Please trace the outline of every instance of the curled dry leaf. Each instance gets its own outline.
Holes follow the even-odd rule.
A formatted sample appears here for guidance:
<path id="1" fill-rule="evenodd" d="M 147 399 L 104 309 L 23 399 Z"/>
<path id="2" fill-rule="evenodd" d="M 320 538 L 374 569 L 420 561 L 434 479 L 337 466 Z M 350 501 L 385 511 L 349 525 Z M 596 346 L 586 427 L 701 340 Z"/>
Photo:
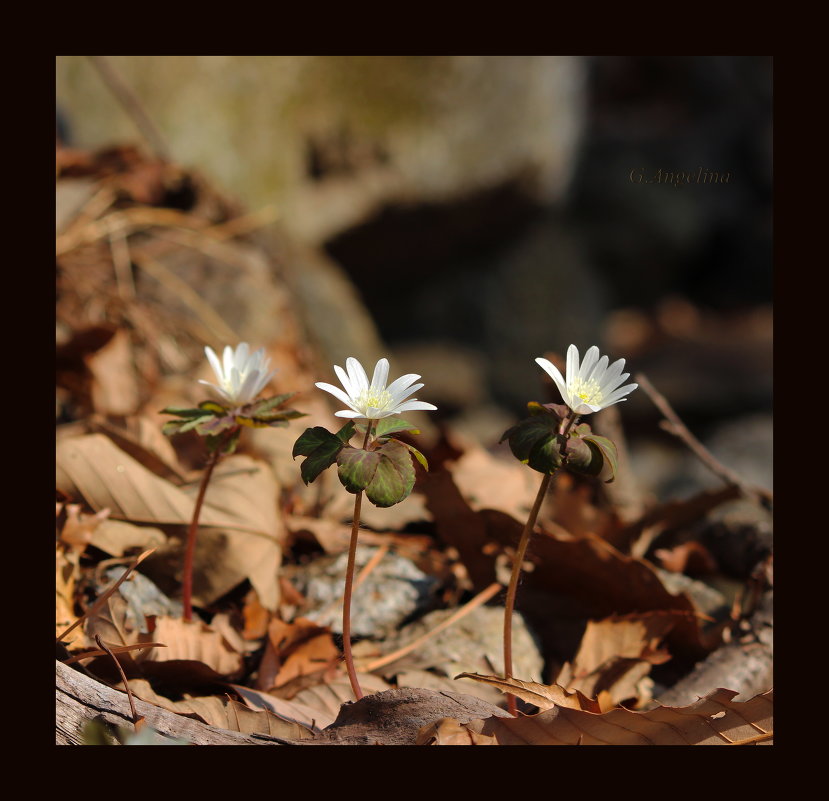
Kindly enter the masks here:
<path id="1" fill-rule="evenodd" d="M 650 700 L 652 683 L 646 679 L 652 665 L 664 663 L 670 659 L 670 654 L 658 646 L 676 622 L 676 617 L 669 612 L 654 612 L 641 615 L 616 616 L 600 621 L 589 621 L 573 664 L 565 663 L 556 679 L 556 684 L 572 690 L 578 690 L 591 698 L 597 698 L 604 692 L 608 692 L 610 703 L 614 706 L 632 698 L 640 705 Z"/>
<path id="2" fill-rule="evenodd" d="M 229 685 L 240 696 L 242 703 L 250 709 L 256 711 L 269 711 L 286 720 L 297 723 L 315 731 L 321 730 L 333 722 L 339 709 L 339 704 L 334 710 L 324 709 L 318 705 L 310 706 L 300 701 L 295 697 L 289 701 L 273 695 L 235 684 Z"/>
<path id="3" fill-rule="evenodd" d="M 416 739 L 416 745 L 498 745 L 496 738 L 479 733 L 476 729 L 480 724 L 480 720 L 464 725 L 452 718 L 443 718 L 420 729 Z"/>
<path id="4" fill-rule="evenodd" d="M 330 722 L 336 719 L 342 706 L 353 701 L 354 697 L 350 682 L 346 676 L 339 673 L 334 679 L 328 682 L 314 684 L 303 689 L 291 698 L 291 703 L 301 704 L 305 708 L 313 710 L 318 717 L 318 725 L 323 726 L 322 721 L 330 718 Z M 392 686 L 376 675 L 369 673 L 357 672 L 358 680 L 364 694 L 369 695 L 391 689 Z"/>
<path id="5" fill-rule="evenodd" d="M 483 720 L 478 732 L 495 737 L 499 745 L 720 745 L 757 743 L 768 744 L 773 743 L 773 690 L 743 702 L 733 702 L 736 691 L 719 689 L 687 707 L 674 708 L 661 706 L 646 712 L 637 712 L 619 708 L 600 714 L 557 706 L 533 716 L 514 718 L 493 717 Z"/>
<path id="6" fill-rule="evenodd" d="M 264 690 L 273 690 L 291 685 L 292 689 L 307 686 L 309 678 L 314 677 L 314 683 L 327 671 L 333 668 L 339 660 L 341 654 L 333 641 L 330 629 L 303 618 L 296 618 L 292 624 L 273 617 L 268 626 L 268 636 L 265 652 L 259 667 L 258 688 Z"/>
<path id="7" fill-rule="evenodd" d="M 315 733 L 314 729 L 304 725 L 291 717 L 282 717 L 278 711 L 266 709 L 254 710 L 227 697 L 211 696 L 194 697 L 179 701 L 173 701 L 157 693 L 148 681 L 141 679 L 134 679 L 129 682 L 130 688 L 136 697 L 177 714 L 201 720 L 209 725 L 246 734 L 258 733 L 290 740 L 312 739 Z M 284 701 L 286 708 L 291 705 Z"/>
<path id="8" fill-rule="evenodd" d="M 459 679 L 466 678 L 495 687 L 502 692 L 512 694 L 544 710 L 560 707 L 582 710 L 597 713 L 601 711 L 600 705 L 577 690 L 570 692 L 557 684 L 551 685 L 545 685 L 534 682 L 527 682 L 512 678 L 506 678 L 468 673 L 462 673 L 454 678 Z"/>
<path id="9" fill-rule="evenodd" d="M 137 659 L 146 670 L 151 670 L 153 665 L 171 662 L 195 662 L 207 666 L 217 679 L 241 676 L 243 665 L 242 655 L 230 646 L 222 635 L 201 621 L 188 623 L 181 619 L 167 616 L 155 617 L 155 627 L 153 633 L 139 639 L 153 640 L 163 642 L 168 646 L 163 649 L 152 648 Z M 204 677 L 206 672 L 199 668 L 199 676 Z"/>

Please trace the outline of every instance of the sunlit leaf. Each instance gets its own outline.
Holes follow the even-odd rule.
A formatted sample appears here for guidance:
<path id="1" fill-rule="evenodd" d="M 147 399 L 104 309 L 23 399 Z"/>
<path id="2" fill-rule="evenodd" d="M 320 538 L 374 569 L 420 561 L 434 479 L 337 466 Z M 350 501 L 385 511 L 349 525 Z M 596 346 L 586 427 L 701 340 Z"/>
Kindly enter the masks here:
<path id="1" fill-rule="evenodd" d="M 355 493 L 363 491 L 373 479 L 378 466 L 383 458 L 379 451 L 368 451 L 345 446 L 338 454 L 336 458 L 338 465 L 338 475 L 341 482 L 348 492 Z"/>

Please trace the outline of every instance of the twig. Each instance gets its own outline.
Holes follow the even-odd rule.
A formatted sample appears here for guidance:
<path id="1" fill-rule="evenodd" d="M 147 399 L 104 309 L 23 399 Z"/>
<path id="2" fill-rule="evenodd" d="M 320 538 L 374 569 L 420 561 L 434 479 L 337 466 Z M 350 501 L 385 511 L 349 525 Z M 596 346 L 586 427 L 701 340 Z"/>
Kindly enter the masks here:
<path id="1" fill-rule="evenodd" d="M 114 233 L 109 236 L 109 241 L 118 292 L 123 301 L 128 302 L 132 301 L 135 297 L 136 292 L 131 269 L 131 262 L 129 248 L 126 235 L 122 233 Z"/>
<path id="2" fill-rule="evenodd" d="M 413 651 L 425 642 L 461 619 L 478 607 L 487 602 L 504 588 L 499 582 L 494 582 L 486 588 L 468 602 L 447 619 L 430 631 L 398 650 L 377 659 L 365 666 L 365 671 L 370 672 L 391 663 Z"/>
<path id="3" fill-rule="evenodd" d="M 90 61 L 97 70 L 105 83 L 132 119 L 149 148 L 156 156 L 166 161 L 170 161 L 170 152 L 166 142 L 161 134 L 144 109 L 136 94 L 115 69 L 106 57 L 100 56 L 89 56 Z"/>
<path id="4" fill-rule="evenodd" d="M 741 745 L 750 745 L 765 741 L 773 738 L 774 734 L 772 730 L 771 732 L 766 732 L 753 737 L 738 741 L 733 741 L 728 744 L 738 746 Z"/>
<path id="5" fill-rule="evenodd" d="M 56 642 L 60 642 L 85 619 L 94 617 L 106 601 L 128 577 L 139 564 L 156 550 L 156 546 L 144 552 L 136 558 L 134 562 L 114 584 L 105 591 L 86 612 L 82 615 L 60 635 L 56 638 Z"/>
<path id="6" fill-rule="evenodd" d="M 132 693 L 125 674 L 119 661 L 110 648 L 101 640 L 100 636 L 96 634 L 95 640 L 101 650 L 112 658 L 121 677 L 129 702 L 133 720 L 133 724 L 136 732 L 139 732 L 143 726 L 144 718 L 137 713 Z"/>
<path id="7" fill-rule="evenodd" d="M 737 486 L 745 496 L 757 501 L 764 507 L 769 508 L 773 500 L 773 495 L 771 491 L 761 487 L 750 485 L 734 472 L 716 459 L 693 435 L 682 422 L 663 395 L 656 390 L 644 374 L 638 373 L 635 377 L 639 385 L 643 389 L 666 419 L 661 424 L 662 428 L 682 440 L 705 466 L 719 478 L 727 484 Z"/>
<path id="8" fill-rule="evenodd" d="M 158 642 L 148 642 L 144 643 L 139 643 L 131 645 L 117 646 L 112 646 L 110 649 L 112 653 L 128 653 L 133 650 L 138 650 L 156 647 L 167 647 L 166 644 Z M 86 659 L 93 658 L 106 654 L 108 651 L 94 649 L 73 656 L 61 662 L 67 666 Z"/>

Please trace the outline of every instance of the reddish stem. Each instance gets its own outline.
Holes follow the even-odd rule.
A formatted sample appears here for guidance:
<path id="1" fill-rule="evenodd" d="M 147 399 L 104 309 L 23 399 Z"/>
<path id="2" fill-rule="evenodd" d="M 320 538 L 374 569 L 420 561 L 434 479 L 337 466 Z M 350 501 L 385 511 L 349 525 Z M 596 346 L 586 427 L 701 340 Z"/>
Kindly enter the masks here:
<path id="1" fill-rule="evenodd" d="M 183 618 L 187 623 L 192 622 L 193 613 L 192 608 L 192 586 L 195 545 L 199 519 L 206 490 L 214 469 L 219 460 L 223 443 L 220 443 L 210 455 L 199 489 L 194 509 L 193 517 L 188 530 L 183 572 Z"/>
<path id="2" fill-rule="evenodd" d="M 504 666 L 505 678 L 512 679 L 512 620 L 521 568 L 536 520 L 553 474 L 545 474 L 540 486 L 533 506 L 521 535 L 512 568 L 505 604 L 504 633 Z M 560 451 L 563 458 L 566 451 L 567 434 L 578 416 L 573 411 L 563 420 L 559 429 Z M 507 704 L 508 710 L 513 716 L 517 716 L 517 707 L 516 698 L 513 694 L 507 693 Z"/>
<path id="3" fill-rule="evenodd" d="M 356 700 L 360 700 L 363 696 L 354 665 L 351 646 L 351 602 L 353 589 L 362 495 L 359 491 L 356 495 L 346 573 L 345 586 L 343 598 L 343 621 L 342 628 L 344 657 L 349 678 Z M 363 451 L 367 448 L 374 422 L 369 420 L 363 444 Z"/>
<path id="4" fill-rule="evenodd" d="M 512 679 L 512 618 L 521 568 L 534 525 L 551 480 L 552 474 L 545 474 L 542 481 L 533 506 L 522 533 L 515 556 L 505 603 L 504 634 L 504 664 L 505 678 Z M 513 716 L 517 716 L 516 700 L 514 694 L 507 694 L 507 700 L 508 710 Z"/>

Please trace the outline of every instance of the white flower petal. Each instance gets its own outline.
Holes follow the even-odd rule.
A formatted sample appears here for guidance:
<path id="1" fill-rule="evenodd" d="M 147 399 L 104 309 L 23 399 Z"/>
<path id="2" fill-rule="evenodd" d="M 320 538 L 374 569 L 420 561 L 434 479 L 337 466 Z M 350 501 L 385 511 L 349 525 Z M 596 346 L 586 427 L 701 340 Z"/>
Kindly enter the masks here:
<path id="1" fill-rule="evenodd" d="M 628 373 L 624 373 L 618 377 L 611 381 L 606 381 L 602 386 L 603 395 L 609 395 L 618 387 L 624 383 L 624 381 L 631 375 Z"/>
<path id="2" fill-rule="evenodd" d="M 347 374 L 341 367 L 335 365 L 334 370 L 337 376 L 345 390 L 350 396 L 356 393 Z"/>
<path id="3" fill-rule="evenodd" d="M 615 390 L 604 402 L 603 406 L 611 405 L 623 398 L 638 387 L 638 384 L 630 384 Z"/>
<path id="4" fill-rule="evenodd" d="M 406 387 L 421 377 L 420 375 L 414 374 L 407 374 L 393 381 L 387 388 L 387 390 L 393 398 L 398 397 L 405 397 L 400 393 L 404 392 Z"/>
<path id="5" fill-rule="evenodd" d="M 579 353 L 577 348 L 573 343 L 568 348 L 566 360 L 566 375 L 568 380 L 572 380 L 579 372 Z"/>
<path id="6" fill-rule="evenodd" d="M 234 353 L 229 345 L 224 348 L 223 355 L 223 381 L 229 381 L 230 379 L 231 371 L 234 365 Z"/>
<path id="7" fill-rule="evenodd" d="M 592 371 L 594 366 L 599 358 L 599 350 L 597 346 L 591 346 L 585 354 L 584 358 L 578 370 L 578 377 L 585 381 L 586 381 Z M 572 378 L 568 371 L 568 381 L 572 381 Z"/>
<path id="8" fill-rule="evenodd" d="M 237 347 L 234 360 L 234 364 L 241 373 L 245 372 L 248 366 L 249 354 L 249 346 L 247 342 L 242 342 Z"/>
<path id="9" fill-rule="evenodd" d="M 252 400 L 257 394 L 256 387 L 260 377 L 257 372 L 250 372 L 243 380 L 238 392 L 236 394 L 237 402 L 241 404 L 245 404 Z"/>
<path id="10" fill-rule="evenodd" d="M 337 416 L 343 418 L 360 418 L 365 416 L 358 411 L 350 410 L 341 410 L 334 413 L 336 417 Z"/>
<path id="11" fill-rule="evenodd" d="M 624 367 L 625 359 L 619 359 L 608 367 L 608 368 L 600 382 L 601 386 L 604 388 L 618 385 L 620 376 Z"/>
<path id="12" fill-rule="evenodd" d="M 606 355 L 599 359 L 599 361 L 594 365 L 589 374 L 584 377 L 586 381 L 591 379 L 596 381 L 600 385 L 601 385 L 607 366 L 609 360 Z M 596 352 L 598 353 L 598 348 Z"/>
<path id="13" fill-rule="evenodd" d="M 353 409 L 355 409 L 355 407 L 351 397 L 338 387 L 322 382 L 317 382 L 315 386 L 333 395 L 341 401 Z"/>
<path id="14" fill-rule="evenodd" d="M 349 357 L 346 361 L 346 367 L 352 386 L 353 394 L 359 394 L 360 391 L 370 388 L 365 370 L 357 359 L 353 357 Z"/>
<path id="15" fill-rule="evenodd" d="M 557 367 L 550 361 L 542 357 L 535 358 L 535 360 L 553 380 L 563 396 L 566 390 L 566 382 Z"/>
<path id="16" fill-rule="evenodd" d="M 418 383 L 409 387 L 409 388 L 395 396 L 393 396 L 393 401 L 394 405 L 398 405 L 398 404 L 420 389 L 425 385 L 422 383 Z"/>
<path id="17" fill-rule="evenodd" d="M 389 372 L 389 361 L 385 358 L 381 358 L 376 364 L 371 383 L 371 389 L 377 391 L 385 390 Z"/>
<path id="18" fill-rule="evenodd" d="M 223 374 L 221 364 L 215 352 L 209 347 L 205 347 L 205 353 L 208 359 L 208 361 L 218 380 L 221 382 L 223 378 Z"/>
<path id="19" fill-rule="evenodd" d="M 432 404 L 416 400 L 411 400 L 404 402 L 398 406 L 393 413 L 397 413 L 412 410 L 435 410 L 438 408 Z"/>

